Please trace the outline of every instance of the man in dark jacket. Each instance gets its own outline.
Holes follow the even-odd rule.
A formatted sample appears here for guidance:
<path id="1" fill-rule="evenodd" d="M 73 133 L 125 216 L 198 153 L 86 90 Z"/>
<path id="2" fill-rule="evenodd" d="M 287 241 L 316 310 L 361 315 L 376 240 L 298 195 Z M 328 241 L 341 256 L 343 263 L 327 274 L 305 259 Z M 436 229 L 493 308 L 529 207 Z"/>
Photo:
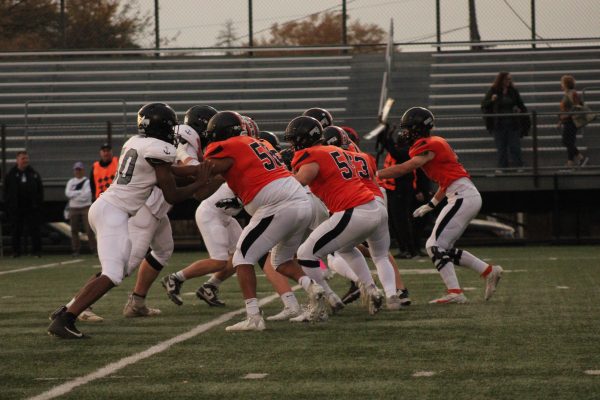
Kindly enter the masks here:
<path id="1" fill-rule="evenodd" d="M 18 257 L 22 254 L 21 238 L 23 234 L 23 227 L 27 227 L 27 232 L 31 238 L 32 254 L 37 257 L 41 257 L 41 244 L 40 227 L 42 216 L 41 210 L 43 202 L 43 187 L 41 177 L 29 164 L 29 154 L 25 151 L 19 151 L 16 156 L 16 164 L 7 174 L 4 181 L 4 199 L 11 229 L 12 241 L 13 257 Z"/>

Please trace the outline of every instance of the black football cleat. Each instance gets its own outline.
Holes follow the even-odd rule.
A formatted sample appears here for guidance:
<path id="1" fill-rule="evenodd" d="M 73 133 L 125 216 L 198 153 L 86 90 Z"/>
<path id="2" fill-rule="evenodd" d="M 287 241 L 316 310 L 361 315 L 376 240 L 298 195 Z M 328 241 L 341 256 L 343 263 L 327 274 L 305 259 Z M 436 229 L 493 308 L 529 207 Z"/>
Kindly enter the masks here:
<path id="1" fill-rule="evenodd" d="M 345 304 L 349 304 L 355 301 L 360 298 L 360 289 L 356 283 L 352 281 L 351 280 L 350 286 L 347 292 L 342 298 L 342 302 Z"/>
<path id="2" fill-rule="evenodd" d="M 218 297 L 218 293 L 219 291 L 217 287 L 208 283 L 203 284 L 196 292 L 196 296 L 200 299 L 204 300 L 209 306 L 216 307 L 222 307 L 226 305 L 225 303 L 221 301 Z"/>
<path id="3" fill-rule="evenodd" d="M 75 323 L 76 317 L 69 313 L 64 312 L 59 314 L 54 318 L 52 322 L 48 328 L 48 334 L 52 336 L 58 337 L 64 339 L 82 339 L 87 337 L 75 327 Z"/>

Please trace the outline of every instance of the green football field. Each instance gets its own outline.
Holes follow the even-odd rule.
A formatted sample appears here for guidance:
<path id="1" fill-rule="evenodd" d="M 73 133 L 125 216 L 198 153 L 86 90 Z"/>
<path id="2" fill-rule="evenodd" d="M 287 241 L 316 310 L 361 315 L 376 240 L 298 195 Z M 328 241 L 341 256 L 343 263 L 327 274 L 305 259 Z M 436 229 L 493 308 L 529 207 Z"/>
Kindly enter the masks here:
<path id="1" fill-rule="evenodd" d="M 183 284 L 184 304 L 178 307 L 169 301 L 159 283 L 149 293 L 148 304 L 161 309 L 163 314 L 155 318 L 124 319 L 121 312 L 135 279 L 129 278 L 97 303 L 94 310 L 105 318 L 105 322 L 76 324 L 91 340 L 67 341 L 47 336 L 48 313 L 69 299 L 88 277 L 99 270 L 98 260 L 89 256 L 74 259 L 64 256 L 47 256 L 42 258 L 0 259 L 0 399 L 42 398 L 95 399 L 514 399 L 600 399 L 600 247 L 574 247 L 521 247 L 473 248 L 468 250 L 507 270 L 494 297 L 486 303 L 483 299 L 484 282 L 472 271 L 458 268 L 458 275 L 470 303 L 463 305 L 428 305 L 427 301 L 444 293 L 441 280 L 427 259 L 398 261 L 414 304 L 400 311 L 383 311 L 372 317 L 357 301 L 323 324 L 293 324 L 289 322 L 267 322 L 267 331 L 231 333 L 223 329 L 243 316 L 243 303 L 235 278 L 221 285 L 221 296 L 228 306 L 214 309 L 198 301 L 193 292 L 204 281 L 203 277 Z M 205 253 L 178 253 L 167 269 L 174 272 Z M 283 307 L 278 297 L 261 306 L 265 315 L 275 314 Z M 274 293 L 263 275 L 259 279 L 259 298 L 267 298 Z M 348 284 L 337 275 L 329 283 L 342 296 Z M 302 303 L 307 298 L 300 290 L 297 294 Z"/>

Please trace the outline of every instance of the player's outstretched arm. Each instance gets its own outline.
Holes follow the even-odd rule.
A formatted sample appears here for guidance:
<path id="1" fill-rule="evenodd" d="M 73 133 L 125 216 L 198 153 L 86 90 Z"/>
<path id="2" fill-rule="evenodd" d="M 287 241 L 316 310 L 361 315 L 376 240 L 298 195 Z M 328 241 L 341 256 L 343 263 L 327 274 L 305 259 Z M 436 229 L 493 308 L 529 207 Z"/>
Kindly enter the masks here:
<path id="1" fill-rule="evenodd" d="M 432 151 L 427 151 L 417 155 L 405 162 L 400 164 L 394 165 L 390 167 L 383 169 L 377 171 L 377 176 L 382 179 L 386 179 L 395 178 L 405 175 L 421 167 L 436 156 Z"/>
<path id="2" fill-rule="evenodd" d="M 200 188 L 193 196 L 196 200 L 201 201 L 207 198 L 213 194 L 217 190 L 218 190 L 225 181 L 225 179 L 220 175 L 211 178 L 209 183 L 205 185 Z"/>
<path id="3" fill-rule="evenodd" d="M 208 183 L 211 174 L 212 166 L 203 163 L 197 166 L 194 166 L 195 172 L 193 175 L 195 176 L 195 181 L 189 185 L 177 188 L 175 178 L 171 171 L 171 166 L 167 163 L 161 163 L 159 164 L 153 164 L 156 174 L 158 185 L 162 191 L 166 201 L 171 204 L 174 204 L 183 201 L 192 196 L 195 192 Z"/>

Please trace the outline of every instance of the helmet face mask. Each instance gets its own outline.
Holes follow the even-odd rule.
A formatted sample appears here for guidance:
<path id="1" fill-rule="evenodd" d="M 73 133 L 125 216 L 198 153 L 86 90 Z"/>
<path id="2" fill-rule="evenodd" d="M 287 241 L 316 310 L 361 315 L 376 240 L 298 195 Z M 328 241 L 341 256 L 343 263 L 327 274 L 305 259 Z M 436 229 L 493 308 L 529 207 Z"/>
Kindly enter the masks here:
<path id="1" fill-rule="evenodd" d="M 208 142 L 216 142 L 226 140 L 235 136 L 239 136 L 245 132 L 245 124 L 241 115 L 233 111 L 221 111 L 216 114 L 209 120 L 206 131 L 206 137 Z"/>
<path id="2" fill-rule="evenodd" d="M 430 136 L 430 132 L 434 125 L 434 116 L 428 109 L 421 107 L 414 107 L 407 110 L 402 116 L 400 124 L 400 132 L 398 136 L 398 144 L 404 146 L 411 146 L 418 139 Z"/>
<path id="3" fill-rule="evenodd" d="M 177 117 L 175 112 L 171 107 L 164 103 L 149 103 L 140 108 L 137 115 L 137 121 L 138 133 L 148 137 L 152 137 L 174 145 L 176 144 L 175 127 L 178 123 Z"/>
<path id="4" fill-rule="evenodd" d="M 301 116 L 293 119 L 286 128 L 284 138 L 287 141 L 291 143 L 292 147 L 296 150 L 307 148 L 322 143 L 323 138 L 322 134 L 324 130 L 318 120 L 308 116 Z"/>

